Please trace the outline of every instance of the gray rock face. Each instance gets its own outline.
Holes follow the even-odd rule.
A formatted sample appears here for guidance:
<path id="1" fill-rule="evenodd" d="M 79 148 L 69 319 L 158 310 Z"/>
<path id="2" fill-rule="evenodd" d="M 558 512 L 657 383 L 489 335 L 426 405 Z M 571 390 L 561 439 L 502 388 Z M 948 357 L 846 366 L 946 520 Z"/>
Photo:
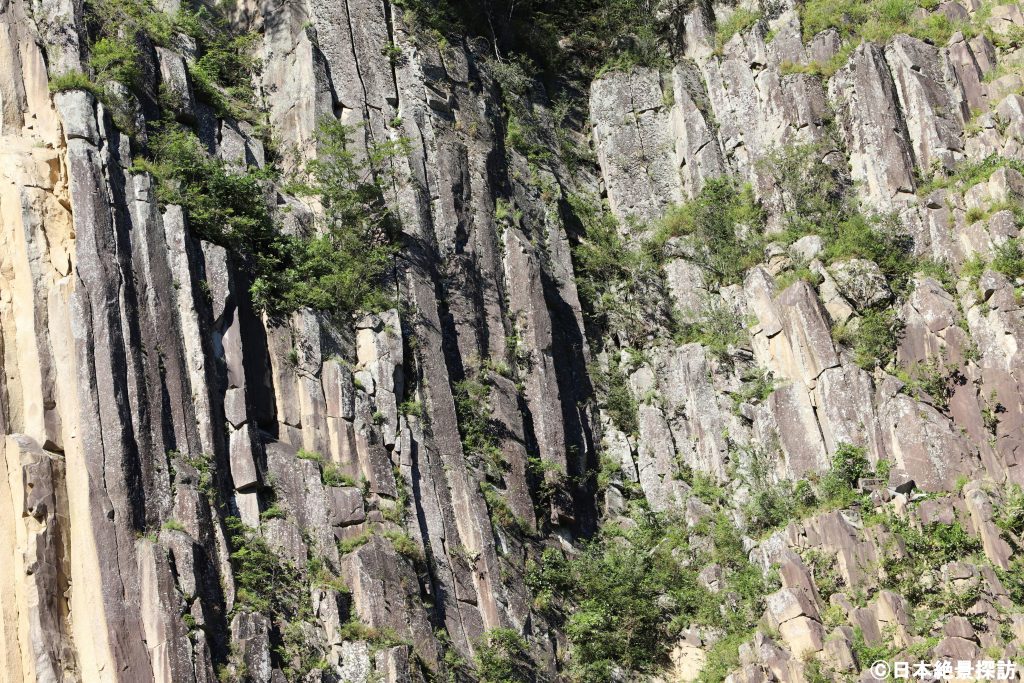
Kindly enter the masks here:
<path id="1" fill-rule="evenodd" d="M 855 49 L 848 63 L 839 70 L 829 83 L 829 93 L 835 104 L 843 140 L 848 150 L 853 179 L 862 183 L 861 194 L 872 205 L 884 210 L 893 209 L 897 202 L 906 200 L 915 188 L 913 169 L 914 160 L 908 141 L 907 124 L 899 115 L 899 96 L 882 49 L 875 45 L 865 44 Z"/>
<path id="2" fill-rule="evenodd" d="M 852 259 L 832 265 L 830 273 L 835 280 L 840 293 L 859 310 L 884 303 L 891 299 L 892 294 L 885 277 L 876 263 L 864 259 Z"/>
<path id="3" fill-rule="evenodd" d="M 660 215 L 668 205 L 682 200 L 678 165 L 673 163 L 674 145 L 670 112 L 666 104 L 659 72 L 655 69 L 635 68 L 626 73 L 615 72 L 597 80 L 591 85 L 591 114 L 595 121 L 594 132 L 595 145 L 604 173 L 610 206 L 618 217 L 650 220 Z M 683 123 L 682 130 L 697 139 L 682 145 L 707 145 L 711 140 L 706 131 L 688 131 Z M 684 88 L 680 108 L 692 103 Z M 690 111 L 700 115 L 694 106 Z"/>

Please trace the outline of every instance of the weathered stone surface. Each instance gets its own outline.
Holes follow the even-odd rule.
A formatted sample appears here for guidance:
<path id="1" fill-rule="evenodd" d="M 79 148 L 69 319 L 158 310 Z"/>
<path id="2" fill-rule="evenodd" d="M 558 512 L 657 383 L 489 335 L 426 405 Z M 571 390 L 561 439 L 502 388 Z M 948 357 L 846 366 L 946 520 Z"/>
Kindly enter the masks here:
<path id="1" fill-rule="evenodd" d="M 631 217 L 646 221 L 657 217 L 667 205 L 683 200 L 678 167 L 672 162 L 675 143 L 671 135 L 673 129 L 669 111 L 665 105 L 660 74 L 656 69 L 637 67 L 625 72 L 613 72 L 594 81 L 591 87 L 590 110 L 594 125 L 595 146 L 602 169 L 611 208 L 621 220 Z"/>
<path id="2" fill-rule="evenodd" d="M 949 169 L 961 158 L 963 148 L 961 139 L 964 119 L 970 112 L 947 54 L 940 49 L 905 35 L 895 37 L 884 52 L 891 71 L 912 145 L 914 160 L 920 168 L 943 167 Z"/>
<path id="3" fill-rule="evenodd" d="M 991 211 L 1024 193 L 1021 175 L 1001 168 L 978 184 L 915 195 L 916 176 L 994 155 L 1022 159 L 1022 101 L 1007 42 L 1024 21 L 1017 6 L 993 7 L 985 34 L 936 47 L 906 36 L 859 48 L 831 79 L 793 65 L 829 62 L 843 47 L 837 30 L 805 41 L 795 2 L 765 6 L 757 23 L 718 46 L 716 32 L 737 8 L 703 2 L 655 7 L 679 59 L 664 68 L 607 72 L 564 115 L 538 81 L 498 102 L 496 55 L 474 39 L 438 41 L 398 6 L 376 0 L 260 6 L 247 0 L 227 11 L 236 28 L 255 31 L 259 94 L 286 173 L 317 152 L 314 133 L 321 115 L 356 125 L 351 150 L 360 160 L 377 144 L 402 139 L 410 144 L 388 163 L 384 196 L 401 220 L 401 249 L 389 287 L 401 306 L 355 322 L 306 310 L 277 318 L 254 311 L 247 288 L 250 271 L 233 250 L 196 239 L 185 208 L 158 205 L 152 178 L 126 168 L 145 150 L 159 84 L 177 120 L 193 124 L 207 150 L 235 171 L 269 160 L 255 129 L 192 97 L 188 68 L 198 49 L 186 35 L 142 52 L 143 84 L 134 92 L 111 84 L 140 129 L 133 138 L 115 129 L 111 106 L 80 90 L 49 94 L 47 80 L 83 68 L 83 12 L 65 0 L 0 0 L 0 421 L 6 436 L 0 447 L 0 588 L 0 680 L 180 680 L 213 683 L 215 665 L 245 666 L 252 680 L 285 681 L 270 652 L 283 627 L 237 606 L 224 514 L 234 515 L 301 571 L 316 556 L 325 572 L 354 587 L 351 603 L 323 585 L 313 588 L 313 616 L 294 628 L 345 679 L 417 680 L 412 646 L 372 647 L 339 637 L 350 614 L 411 641 L 424 666 L 438 668 L 443 647 L 469 661 L 487 629 L 512 628 L 524 634 L 545 680 L 558 678 L 566 643 L 562 628 L 534 609 L 523 581 L 525 563 L 548 545 L 571 551 L 608 516 L 630 529 L 631 499 L 643 492 L 654 509 L 682 517 L 696 547 L 707 543 L 700 523 L 718 513 L 683 482 L 694 469 L 724 485 L 730 515 L 750 500 L 750 486 L 736 478 L 749 449 L 766 453 L 770 480 L 821 474 L 841 442 L 863 446 L 872 462 L 892 461 L 891 489 L 877 480 L 869 502 L 922 524 L 960 522 L 980 539 L 990 564 L 1005 568 L 1011 555 L 992 518 L 1004 482 L 1024 482 L 1024 415 L 1018 347 L 1024 334 L 1014 280 L 993 268 L 949 294 L 938 281 L 919 277 L 896 303 L 905 328 L 896 365 L 940 362 L 955 385 L 944 403 L 913 385 L 857 368 L 831 338 L 831 325 L 895 300 L 876 272 L 845 278 L 851 262 L 823 265 L 826 241 L 811 234 L 788 248 L 779 237 L 785 200 L 760 161 L 777 147 L 824 141 L 822 159 L 860 194 L 865 212 L 894 210 L 913 238 L 915 255 L 945 262 L 955 276 L 974 253 L 988 261 L 1020 233 L 1011 211 Z M 693 196 L 719 174 L 749 182 L 767 218 L 770 247 L 740 285 L 725 285 L 683 258 L 682 239 L 666 244 L 665 285 L 686 326 L 715 310 L 741 321 L 725 354 L 691 341 L 719 331 L 686 327 L 689 344 L 678 344 L 659 277 L 637 282 L 644 296 L 603 301 L 633 322 L 605 337 L 585 336 L 571 244 L 593 237 L 576 207 L 608 200 L 632 249 L 669 206 Z M 860 609 L 836 593 L 846 622 L 827 638 L 817 613 L 803 606 L 778 624 L 779 642 L 758 633 L 745 643 L 732 681 L 804 681 L 810 653 L 855 676 L 853 625 L 871 642 L 909 646 L 912 604 L 877 586 L 880 557 L 903 548 L 858 509 L 817 514 L 742 547 L 759 568 L 778 565 L 783 586 L 820 611 L 809 565 L 831 557 L 846 589 L 878 596 Z M 929 589 L 982 590 L 968 622 L 949 619 L 936 652 L 968 657 L 1003 647 L 1011 598 L 991 567 L 950 562 L 920 578 Z M 461 442 L 465 412 L 452 393 L 462 380 L 484 377 L 499 463 L 488 472 Z M 589 347 L 622 358 L 639 411 L 636 435 L 614 429 Z M 268 180 L 267 197 L 285 234 L 320 230 L 321 206 Z M 688 633 L 672 657 L 678 679 L 692 680 L 718 633 Z M 495 528 L 479 485 L 485 475 L 530 534 Z M 550 155 L 523 154 L 505 135 L 513 105 Z M 726 572 L 714 564 L 700 568 L 700 581 L 732 605 Z M 922 501 L 918 492 L 951 490 L 961 475 L 1000 483 Z M 944 3 L 933 11 L 955 22 L 978 17 L 980 3 Z M 594 465 L 607 457 L 619 464 L 601 498 L 593 497 Z M 804 264 L 821 278 L 777 291 L 777 278 Z M 592 141 L 598 162 L 566 168 L 566 139 L 581 151 Z M 534 524 L 537 492 L 551 498 L 549 522 Z M 342 559 L 335 544 L 374 535 Z M 340 473 L 367 486 L 324 487 Z M 772 377 L 773 391 L 750 384 L 759 375 Z M 389 541 L 423 558 L 413 565 Z M 443 625 L 451 641 L 442 645 L 432 630 Z"/>
<path id="4" fill-rule="evenodd" d="M 905 200 L 914 190 L 913 160 L 906 123 L 899 115 L 899 98 L 882 49 L 866 42 L 853 51 L 849 61 L 829 82 L 829 92 L 834 101 L 842 135 L 849 151 L 853 179 L 863 183 L 862 194 L 869 203 L 882 209 L 893 208 L 897 202 Z"/>
<path id="5" fill-rule="evenodd" d="M 892 294 L 885 277 L 876 263 L 865 259 L 850 259 L 832 265 L 829 271 L 838 286 L 839 292 L 859 310 L 886 302 L 891 298 Z"/>
<path id="6" fill-rule="evenodd" d="M 362 494 L 358 488 L 350 487 L 334 487 L 330 490 L 331 509 L 332 513 L 331 522 L 334 526 L 347 526 L 365 521 L 366 517 Z"/>

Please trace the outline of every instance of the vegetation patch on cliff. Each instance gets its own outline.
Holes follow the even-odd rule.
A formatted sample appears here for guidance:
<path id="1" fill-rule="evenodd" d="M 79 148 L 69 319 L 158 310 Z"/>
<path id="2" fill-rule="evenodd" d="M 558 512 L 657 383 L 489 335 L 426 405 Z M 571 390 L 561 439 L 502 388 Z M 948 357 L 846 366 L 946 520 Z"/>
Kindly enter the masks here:
<path id="1" fill-rule="evenodd" d="M 274 177 L 272 170 L 248 168 L 240 171 L 209 155 L 193 132 L 168 122 L 150 136 L 149 156 L 135 160 L 135 170 L 152 173 L 156 181 L 160 203 L 182 205 L 194 235 L 228 248 L 252 277 L 251 294 L 256 305 L 272 314 L 282 315 L 304 307 L 340 315 L 385 308 L 392 300 L 384 288 L 395 254 L 396 221 L 384 202 L 381 183 L 368 166 L 395 153 L 394 145 L 376 150 L 368 162 L 358 161 L 350 148 L 352 129 L 338 122 L 326 122 L 319 128 L 320 156 L 309 163 L 305 177 L 288 185 L 290 192 L 316 199 L 322 208 L 322 221 L 311 234 L 286 234 L 280 230 L 268 206 L 268 181 Z"/>

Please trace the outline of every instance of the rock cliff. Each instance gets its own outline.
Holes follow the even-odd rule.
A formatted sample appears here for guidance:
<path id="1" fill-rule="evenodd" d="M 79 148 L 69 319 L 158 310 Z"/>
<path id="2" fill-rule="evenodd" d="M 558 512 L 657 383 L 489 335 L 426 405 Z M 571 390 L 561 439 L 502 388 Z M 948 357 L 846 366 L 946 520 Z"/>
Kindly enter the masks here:
<path id="1" fill-rule="evenodd" d="M 178 3 L 0 0 L 0 464 L 0 681 L 265 681 L 872 680 L 872 660 L 1017 659 L 1024 647 L 1024 566 L 1016 555 L 1024 528 L 1024 259 L 1017 240 L 1024 215 L 1024 14 L 1018 4 L 987 1 L 907 3 L 892 32 L 879 29 L 879 16 L 821 24 L 820 3 L 653 3 L 659 38 L 656 59 L 621 59 L 598 71 L 532 72 L 503 25 L 484 36 L 471 21 L 438 29 L 436 3 L 388 0 L 275 0 L 182 10 Z M 286 269 L 223 227 L 250 216 L 306 246 L 342 197 L 295 183 L 317 159 L 342 159 L 368 177 L 396 227 L 374 306 L 269 305 L 258 282 Z M 171 129 L 194 135 L 200 155 L 177 167 L 163 154 Z M 325 120 L 346 124 L 345 153 L 332 158 L 322 136 Z M 230 189 L 203 205 L 215 178 Z M 445 18 L 476 11 L 456 3 Z"/>

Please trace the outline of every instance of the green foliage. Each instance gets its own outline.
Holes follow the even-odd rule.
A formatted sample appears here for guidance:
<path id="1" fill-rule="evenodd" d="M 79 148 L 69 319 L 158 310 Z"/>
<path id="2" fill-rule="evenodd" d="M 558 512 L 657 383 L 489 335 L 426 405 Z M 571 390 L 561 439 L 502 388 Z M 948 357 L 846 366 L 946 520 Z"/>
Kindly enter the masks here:
<path id="1" fill-rule="evenodd" d="M 783 272 L 776 278 L 775 285 L 775 290 L 780 293 L 784 291 L 794 284 L 800 281 L 805 281 L 809 283 L 815 288 L 820 285 L 823 279 L 821 275 L 817 272 L 813 271 L 808 267 L 799 265 Z"/>
<path id="2" fill-rule="evenodd" d="M 591 373 L 592 378 L 599 395 L 603 398 L 604 406 L 616 428 L 628 435 L 633 435 L 637 433 L 639 428 L 638 405 L 630 387 L 628 378 L 619 361 L 613 354 L 609 359 L 607 371 L 603 371 L 599 368 L 594 368 Z"/>
<path id="3" fill-rule="evenodd" d="M 966 159 L 957 165 L 951 172 L 940 169 L 930 181 L 921 184 L 918 189 L 919 194 L 926 195 L 938 189 L 952 188 L 962 192 L 979 183 L 987 181 L 994 172 L 1002 168 L 1007 168 L 1020 172 L 1024 172 L 1024 162 L 997 154 L 993 154 L 980 161 L 970 159 Z"/>
<path id="4" fill-rule="evenodd" d="M 743 476 L 750 489 L 750 498 L 742 507 L 748 532 L 757 535 L 786 524 L 796 512 L 795 500 L 792 494 L 790 483 L 786 481 L 774 482 L 778 449 L 774 445 L 767 447 L 748 447 L 741 449 L 740 460 L 742 464 Z"/>
<path id="5" fill-rule="evenodd" d="M 527 582 L 541 607 L 550 612 L 562 610 L 565 620 L 565 630 L 573 646 L 572 674 L 576 681 L 607 681 L 614 666 L 633 672 L 652 673 L 663 665 L 679 630 L 688 626 L 721 627 L 728 634 L 748 634 L 763 611 L 763 598 L 769 588 L 761 572 L 747 561 L 740 535 L 725 514 L 718 514 L 693 530 L 711 539 L 708 553 L 689 545 L 687 527 L 681 522 L 640 510 L 636 514 L 636 526 L 626 531 L 609 524 L 575 556 L 566 559 L 555 549 L 545 550 L 541 563 L 528 566 Z M 697 569 L 711 562 L 718 562 L 726 573 L 728 587 L 737 597 L 731 610 L 719 610 L 719 600 L 697 581 Z"/>
<path id="6" fill-rule="evenodd" d="M 261 521 L 265 521 L 273 519 L 282 519 L 286 517 L 286 511 L 280 504 L 275 502 L 266 509 L 260 513 L 260 517 Z"/>
<path id="7" fill-rule="evenodd" d="M 1024 491 L 1019 485 L 1011 484 L 1007 489 L 1004 499 L 997 507 L 996 523 L 1004 532 L 1018 537 L 1024 535 Z"/>
<path id="8" fill-rule="evenodd" d="M 344 474 L 336 463 L 326 460 L 321 453 L 300 448 L 296 454 L 297 458 L 303 460 L 310 460 L 318 463 L 321 471 L 321 480 L 324 486 L 331 487 L 340 487 L 344 486 L 353 487 L 357 486 L 356 482 L 351 476 Z"/>
<path id="9" fill-rule="evenodd" d="M 865 311 L 856 328 L 849 325 L 844 325 L 833 328 L 833 338 L 836 343 L 853 347 L 855 361 L 861 368 L 870 371 L 877 367 L 885 368 L 894 360 L 897 347 L 903 332 L 904 324 L 892 309 L 872 310 Z"/>
<path id="10" fill-rule="evenodd" d="M 527 642 L 518 632 L 507 628 L 495 628 L 487 631 L 477 646 L 474 661 L 477 675 L 481 683 L 528 683 L 534 679 L 530 673 L 532 666 Z"/>
<path id="11" fill-rule="evenodd" d="M 903 228 L 898 216 L 892 214 L 869 216 L 855 212 L 838 225 L 835 233 L 827 236 L 826 257 L 830 263 L 853 258 L 867 259 L 877 264 L 893 291 L 899 294 L 906 294 L 909 282 L 918 265 L 912 254 L 913 240 Z"/>
<path id="12" fill-rule="evenodd" d="M 344 555 L 355 550 L 369 542 L 372 537 L 372 533 L 368 532 L 365 532 L 361 534 L 351 538 L 338 541 L 338 549 L 340 554 Z"/>
<path id="13" fill-rule="evenodd" d="M 889 214 L 870 215 L 863 212 L 837 169 L 823 161 L 833 148 L 824 142 L 777 149 L 760 162 L 761 168 L 771 176 L 781 190 L 784 241 L 793 241 L 807 234 L 819 235 L 825 243 L 827 263 L 854 258 L 869 259 L 878 265 L 893 290 L 899 294 L 906 293 L 910 279 L 920 263 L 912 255 L 913 242 L 897 216 Z"/>
<path id="14" fill-rule="evenodd" d="M 236 596 L 237 604 L 255 611 L 288 619 L 298 617 L 308 609 L 309 596 L 299 571 L 292 562 L 279 557 L 256 531 L 248 528 L 236 517 L 227 517 L 225 523 L 231 549 L 230 558 L 237 588 Z"/>
<path id="15" fill-rule="evenodd" d="M 820 492 L 823 500 L 833 505 L 847 506 L 857 497 L 858 480 L 870 473 L 870 464 L 867 458 L 865 449 L 846 443 L 839 443 L 833 456 L 830 470 L 823 476 L 820 485 Z"/>
<path id="16" fill-rule="evenodd" d="M 564 571 L 566 581 L 558 586 L 559 592 L 569 595 L 577 606 L 568 617 L 565 628 L 574 648 L 575 672 L 581 681 L 605 681 L 616 664 L 629 670 L 650 671 L 665 660 L 666 644 L 662 629 L 676 617 L 691 612 L 680 608 L 666 609 L 658 605 L 658 597 L 665 593 L 677 594 L 688 606 L 709 611 L 712 607 L 712 600 L 697 582 L 693 570 L 682 569 L 665 547 L 656 546 L 661 535 L 654 529 L 641 527 L 639 531 L 625 535 L 628 545 L 607 537 L 594 542 L 579 557 L 567 561 Z"/>
<path id="17" fill-rule="evenodd" d="M 190 226 L 197 236 L 236 250 L 250 261 L 259 260 L 264 245 L 275 240 L 274 226 L 264 199 L 262 182 L 269 177 L 261 172 L 234 172 L 218 159 L 210 157 L 198 139 L 191 131 L 168 125 L 153 133 L 149 141 L 150 158 L 136 160 L 135 169 L 152 173 L 157 182 L 157 196 L 161 203 L 181 205 L 187 213 Z"/>
<path id="18" fill-rule="evenodd" d="M 1019 556 L 1012 559 L 1008 570 L 995 569 L 1001 582 L 1007 590 L 1011 599 L 1015 605 L 1019 605 L 1024 604 L 1024 557 Z"/>
<path id="19" fill-rule="evenodd" d="M 419 546 L 407 533 L 396 530 L 386 530 L 381 534 L 389 540 L 397 553 L 415 562 L 424 560 L 422 551 Z"/>
<path id="20" fill-rule="evenodd" d="M 613 330 L 620 331 L 630 339 L 639 338 L 650 326 L 651 318 L 659 318 L 663 305 L 663 278 L 655 258 L 649 249 L 628 243 L 617 220 L 606 208 L 594 205 L 581 195 L 568 195 L 569 204 L 582 229 L 578 241 L 573 245 L 572 254 L 578 289 L 586 316 L 591 325 L 601 331 Z"/>
<path id="21" fill-rule="evenodd" d="M 943 46 L 955 30 L 962 30 L 970 36 L 973 32 L 968 22 L 953 22 L 940 13 L 919 19 L 912 16 L 919 7 L 934 9 L 934 3 L 928 0 L 808 0 L 799 7 L 805 40 L 809 40 L 819 33 L 830 28 L 836 28 L 842 37 L 855 42 L 861 39 L 876 42 L 885 42 L 898 33 L 905 33 Z"/>
<path id="22" fill-rule="evenodd" d="M 260 170 L 234 171 L 221 160 L 210 157 L 194 133 L 168 124 L 150 136 L 150 157 L 136 160 L 135 169 L 152 173 L 157 182 L 157 195 L 162 204 L 179 204 L 185 209 L 191 229 L 198 236 L 230 249 L 252 276 L 251 294 L 256 305 L 278 316 L 305 307 L 344 316 L 359 310 L 378 310 L 391 302 L 383 289 L 393 259 L 395 224 L 383 201 L 380 182 L 368 176 L 370 169 L 349 150 L 352 129 L 337 122 L 325 122 L 319 129 L 320 156 L 308 166 L 309 182 L 292 184 L 293 192 L 317 197 L 324 207 L 324 224 L 316 236 L 286 235 L 278 232 L 267 206 L 264 186 L 271 174 Z M 382 162 L 397 150 L 376 150 L 370 162 Z"/>
<path id="23" fill-rule="evenodd" d="M 275 270 L 264 269 L 252 286 L 255 302 L 274 312 L 286 312 L 303 307 L 348 314 L 358 310 L 380 310 L 392 304 L 392 298 L 384 291 L 396 251 L 394 244 L 398 234 L 398 222 L 384 201 L 383 187 L 388 174 L 378 172 L 392 158 L 406 149 L 404 141 L 371 147 L 368 161 L 361 161 L 352 148 L 355 129 L 335 120 L 324 120 L 318 128 L 318 157 L 307 164 L 307 182 L 292 182 L 287 189 L 298 195 L 317 198 L 323 207 L 323 221 L 316 236 L 291 238 L 283 241 L 281 252 L 274 260 Z"/>
<path id="24" fill-rule="evenodd" d="M 843 66 L 848 62 L 851 53 L 856 46 L 855 42 L 846 42 L 831 58 L 822 61 L 814 60 L 804 63 L 797 63 L 786 60 L 781 63 L 779 69 L 781 75 L 800 74 L 808 74 L 817 76 L 825 79 L 830 78 Z"/>
<path id="25" fill-rule="evenodd" d="M 285 625 L 281 630 L 281 645 L 275 650 L 283 662 L 283 672 L 287 680 L 306 680 L 313 671 L 325 671 L 331 667 L 310 635 L 304 623 L 299 621 L 293 621 Z"/>
<path id="26" fill-rule="evenodd" d="M 827 235 L 851 212 L 845 185 L 838 169 L 823 161 L 833 148 L 825 143 L 795 145 L 774 149 L 759 162 L 761 170 L 769 174 L 781 191 L 781 203 L 783 227 L 788 241 L 810 234 Z"/>
<path id="27" fill-rule="evenodd" d="M 868 645 L 862 630 L 859 626 L 854 628 L 854 637 L 852 645 L 853 653 L 857 663 L 862 667 L 869 667 L 873 662 L 880 661 L 892 661 L 895 650 L 883 639 L 880 643 L 873 645 Z"/>
<path id="28" fill-rule="evenodd" d="M 100 100 L 104 95 L 103 89 L 91 80 L 87 74 L 79 71 L 72 71 L 56 77 L 52 78 L 49 83 L 49 91 L 55 93 L 76 90 L 83 90 L 92 94 Z"/>
<path id="29" fill-rule="evenodd" d="M 683 255 L 707 271 L 711 282 L 719 286 L 735 284 L 741 281 L 746 270 L 760 261 L 763 256 L 765 215 L 757 204 L 751 187 L 728 177 L 708 179 L 697 197 L 689 202 L 669 209 L 656 232 L 651 249 L 657 254 L 663 254 L 667 241 L 675 237 L 684 237 L 688 248 Z"/>
<path id="30" fill-rule="evenodd" d="M 321 466 L 321 477 L 323 485 L 329 487 L 344 487 L 342 486 L 353 487 L 358 485 L 352 477 L 343 473 L 338 465 L 332 462 L 323 462 Z"/>
<path id="31" fill-rule="evenodd" d="M 1011 239 L 996 248 L 994 256 L 989 266 L 994 271 L 1001 273 L 1012 281 L 1024 278 L 1024 255 L 1021 251 L 1019 239 Z"/>
<path id="32" fill-rule="evenodd" d="M 741 645 L 749 639 L 750 634 L 746 632 L 738 632 L 727 635 L 716 641 L 707 652 L 707 659 L 698 679 L 698 683 L 720 683 L 725 680 L 730 673 L 739 667 L 740 663 L 739 649 Z"/>
<path id="33" fill-rule="evenodd" d="M 483 465 L 489 477 L 499 481 L 506 466 L 500 444 L 498 428 L 491 418 L 490 395 L 492 389 L 486 371 L 482 371 L 475 377 L 470 377 L 455 384 L 454 393 L 459 430 L 462 439 L 463 449 L 468 456 Z"/>
<path id="34" fill-rule="evenodd" d="M 719 23 L 716 29 L 716 49 L 720 52 L 726 43 L 735 35 L 743 32 L 749 29 L 753 26 L 760 20 L 762 16 L 761 12 L 741 7 L 737 7 L 728 16 L 725 21 Z"/>
<path id="35" fill-rule="evenodd" d="M 690 493 L 706 504 L 711 505 L 718 505 L 725 501 L 725 493 L 721 485 L 709 474 L 697 471 L 690 474 L 689 481 L 691 488 Z"/>
<path id="36" fill-rule="evenodd" d="M 150 0 L 87 0 L 85 16 L 91 42 L 89 63 L 98 83 L 116 81 L 133 91 L 141 91 L 145 85 L 142 81 L 143 65 L 142 52 L 147 46 L 147 41 L 155 45 L 180 48 L 183 43 L 196 58 L 188 65 L 197 94 L 212 104 L 219 114 L 252 121 L 258 117 L 252 82 L 259 65 L 252 55 L 258 38 L 256 33 L 238 34 L 228 22 L 205 7 L 196 10 L 182 9 L 173 14 L 162 11 Z"/>
<path id="37" fill-rule="evenodd" d="M 890 516 L 885 520 L 885 526 L 903 542 L 904 552 L 886 552 L 882 564 L 884 586 L 897 591 L 913 604 L 926 604 L 936 607 L 949 608 L 951 598 L 950 594 L 940 592 L 935 586 L 923 584 L 920 579 L 928 572 L 949 562 L 962 561 L 981 551 L 981 544 L 978 539 L 968 534 L 958 522 L 950 524 L 935 522 L 916 528 L 902 517 Z"/>
<path id="38" fill-rule="evenodd" d="M 173 519 L 168 519 L 162 524 L 162 529 L 166 531 L 185 531 L 185 528 L 183 524 L 177 520 Z"/>
<path id="39" fill-rule="evenodd" d="M 198 95 L 212 104 L 219 114 L 245 120 L 255 120 L 258 114 L 255 109 L 255 95 L 252 83 L 253 74 L 259 65 L 252 55 L 260 38 L 258 33 L 234 34 L 224 22 L 205 22 L 200 25 L 199 40 L 201 55 L 189 68 Z"/>
<path id="40" fill-rule="evenodd" d="M 383 510 L 383 514 L 384 518 L 398 525 L 403 525 L 406 520 L 407 514 L 411 499 L 406 480 L 398 466 L 393 468 L 393 474 L 395 481 L 397 494 L 392 507 Z"/>
<path id="41" fill-rule="evenodd" d="M 734 411 L 738 412 L 741 405 L 746 403 L 759 404 L 767 400 L 775 390 L 775 381 L 771 371 L 760 368 L 756 368 L 743 375 L 740 390 L 732 394 Z"/>
<path id="42" fill-rule="evenodd" d="M 957 369 L 953 366 L 947 366 L 939 359 L 934 357 L 925 362 L 913 364 L 906 373 L 898 372 L 897 376 L 905 382 L 904 392 L 916 398 L 920 398 L 922 393 L 930 397 L 933 404 L 937 409 L 944 411 L 948 409 L 949 401 L 953 393 L 955 384 L 959 376 Z"/>
<path id="43" fill-rule="evenodd" d="M 819 593 L 825 603 L 828 603 L 831 596 L 845 588 L 845 581 L 838 569 L 836 554 L 814 549 L 803 552 L 803 560 L 810 570 Z"/>
<path id="44" fill-rule="evenodd" d="M 525 534 L 528 530 L 527 525 L 512 510 L 501 491 L 491 483 L 485 481 L 480 483 L 480 489 L 484 497 L 492 523 L 497 527 L 509 531 L 513 531 Z"/>
<path id="45" fill-rule="evenodd" d="M 405 401 L 399 405 L 399 411 L 401 415 L 422 418 L 424 413 L 422 402 L 410 399 Z"/>
<path id="46" fill-rule="evenodd" d="M 714 357 L 723 362 L 729 362 L 734 351 L 749 343 L 749 332 L 744 318 L 724 302 L 708 303 L 697 315 L 688 320 L 677 322 L 674 337 L 675 344 L 700 343 Z"/>
<path id="47" fill-rule="evenodd" d="M 311 451 L 304 448 L 299 448 L 296 453 L 296 457 L 301 460 L 310 460 L 319 463 L 323 463 L 324 459 L 323 455 L 317 451 Z"/>
<path id="48" fill-rule="evenodd" d="M 584 77 L 610 70 L 624 70 L 636 65 L 657 67 L 665 64 L 667 53 L 662 44 L 665 24 L 672 20 L 668 17 L 660 18 L 646 0 L 579 0 L 567 3 L 556 0 L 533 0 L 525 3 L 501 2 L 513 8 L 513 25 L 520 45 L 529 46 L 536 57 L 551 73 L 579 71 Z M 682 3 L 679 12 L 688 3 Z"/>
<path id="49" fill-rule="evenodd" d="M 89 63 L 95 74 L 98 81 L 113 80 L 121 83 L 127 87 L 132 88 L 138 87 L 142 74 L 140 64 L 140 56 L 138 46 L 135 41 L 112 37 L 102 37 L 91 45 Z"/>

